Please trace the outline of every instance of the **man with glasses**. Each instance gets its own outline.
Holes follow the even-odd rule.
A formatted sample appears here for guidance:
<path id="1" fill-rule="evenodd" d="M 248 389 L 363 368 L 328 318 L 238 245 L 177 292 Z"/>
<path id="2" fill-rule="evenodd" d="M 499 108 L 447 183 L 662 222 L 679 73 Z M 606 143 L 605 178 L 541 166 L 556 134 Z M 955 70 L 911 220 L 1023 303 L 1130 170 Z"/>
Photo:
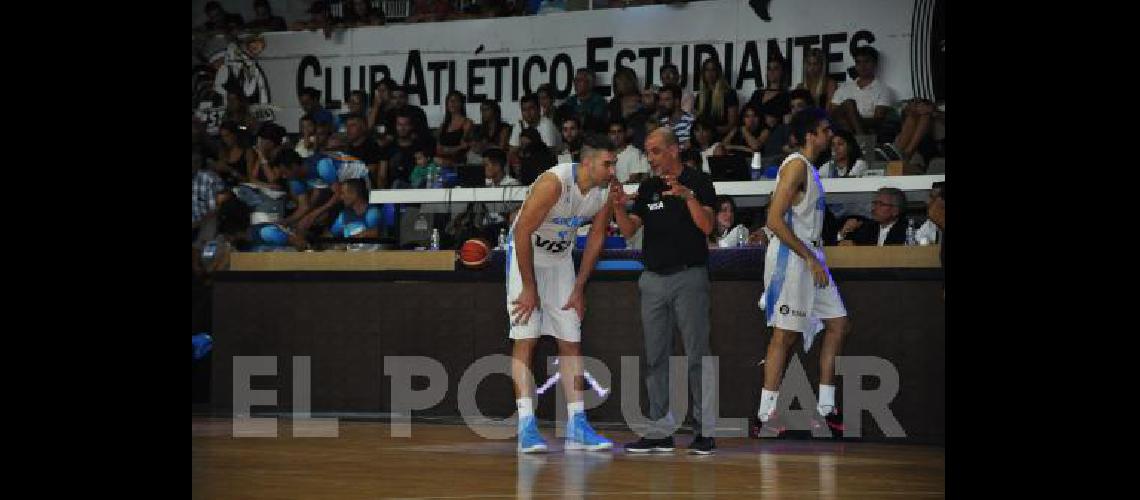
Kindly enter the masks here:
<path id="1" fill-rule="evenodd" d="M 838 234 L 837 239 L 840 245 L 893 245 L 906 243 L 906 221 L 900 221 L 900 217 L 906 205 L 906 198 L 904 193 L 897 188 L 885 187 L 878 190 L 875 200 L 871 202 L 871 220 L 865 221 L 860 218 L 848 219 Z"/>

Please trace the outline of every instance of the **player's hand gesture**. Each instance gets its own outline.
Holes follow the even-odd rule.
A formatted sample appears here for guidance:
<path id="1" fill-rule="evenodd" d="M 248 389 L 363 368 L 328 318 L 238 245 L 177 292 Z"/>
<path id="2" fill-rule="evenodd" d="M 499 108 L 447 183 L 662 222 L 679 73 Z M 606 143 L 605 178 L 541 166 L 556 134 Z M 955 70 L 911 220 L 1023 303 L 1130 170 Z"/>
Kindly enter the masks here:
<path id="1" fill-rule="evenodd" d="M 562 310 L 567 310 L 574 309 L 577 313 L 580 321 L 584 321 L 585 303 L 584 294 L 582 290 L 576 287 L 575 287 L 566 304 L 562 308 Z"/>
<path id="2" fill-rule="evenodd" d="M 830 277 L 826 266 L 816 258 L 812 258 L 809 262 L 810 270 L 813 276 L 813 280 L 817 287 L 824 288 L 828 286 L 830 282 Z"/>
<path id="3" fill-rule="evenodd" d="M 539 300 L 537 292 L 534 288 L 528 287 L 524 285 L 521 292 L 511 304 L 515 306 L 511 313 L 513 325 L 524 325 L 528 323 L 533 311 L 537 309 L 539 305 Z"/>
<path id="4" fill-rule="evenodd" d="M 628 202 L 628 196 L 625 192 L 622 184 L 615 180 L 610 183 L 609 197 L 615 210 L 624 210 L 626 205 Z"/>

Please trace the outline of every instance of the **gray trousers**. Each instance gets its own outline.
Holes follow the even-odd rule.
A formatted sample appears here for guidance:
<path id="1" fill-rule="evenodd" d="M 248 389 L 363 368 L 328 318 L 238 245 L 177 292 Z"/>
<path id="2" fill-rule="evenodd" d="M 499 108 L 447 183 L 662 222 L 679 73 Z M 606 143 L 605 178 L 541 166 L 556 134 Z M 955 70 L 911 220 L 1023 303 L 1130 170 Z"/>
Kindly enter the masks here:
<path id="1" fill-rule="evenodd" d="M 707 268 L 689 268 L 668 276 L 646 271 L 638 278 L 641 297 L 641 314 L 644 331 L 647 362 L 646 383 L 649 402 L 649 419 L 655 420 L 665 419 L 650 432 L 650 437 L 657 438 L 673 435 L 671 429 L 675 424 L 670 410 L 669 365 L 675 328 L 680 328 L 687 360 L 688 389 L 692 400 L 692 411 L 697 430 L 706 436 L 712 436 L 716 423 L 714 366 L 705 369 L 708 373 L 702 377 L 702 357 L 711 356 L 709 343 L 710 321 L 710 285 Z"/>

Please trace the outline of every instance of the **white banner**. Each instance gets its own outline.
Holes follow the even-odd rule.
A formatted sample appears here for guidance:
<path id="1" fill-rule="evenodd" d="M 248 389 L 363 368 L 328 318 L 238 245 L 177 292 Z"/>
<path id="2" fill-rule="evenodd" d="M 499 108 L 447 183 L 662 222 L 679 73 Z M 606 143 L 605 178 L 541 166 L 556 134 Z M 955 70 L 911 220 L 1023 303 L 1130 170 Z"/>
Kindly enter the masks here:
<path id="1" fill-rule="evenodd" d="M 868 45 L 880 51 L 879 78 L 892 89 L 899 100 L 915 96 L 916 75 L 929 75 L 929 58 L 915 52 L 914 36 L 927 36 L 929 16 L 915 16 L 916 7 L 930 2 L 922 0 L 777 0 L 770 3 L 770 21 L 763 20 L 746 0 L 712 0 L 690 3 L 562 13 L 537 16 L 384 26 L 337 31 L 327 40 L 322 32 L 265 33 L 264 49 L 253 58 L 261 71 L 247 73 L 266 78 L 269 103 L 274 107 L 277 123 L 296 133 L 301 112 L 297 92 L 308 85 L 320 90 L 327 108 L 340 113 L 348 91 L 362 89 L 371 94 L 373 83 L 387 76 L 399 83 L 412 86 L 409 102 L 424 107 L 430 126 L 438 126 L 443 116 L 443 99 L 452 88 L 468 96 L 467 115 L 478 122 L 481 99 L 498 100 L 508 123 L 519 118 L 518 99 L 544 82 L 566 95 L 571 93 L 574 70 L 588 66 L 595 70 L 600 93 L 609 98 L 611 78 L 618 66 L 631 67 L 638 75 L 641 85 L 658 82 L 660 66 L 668 61 L 680 67 L 684 86 L 693 91 L 699 64 L 709 57 L 718 58 L 743 103 L 763 80 L 766 60 L 774 50 L 790 60 L 793 85 L 801 81 L 803 57 L 809 48 L 820 48 L 828 54 L 827 72 L 841 81 L 848 80 L 847 70 L 853 67 L 852 48 Z M 250 89 L 258 86 L 238 81 Z"/>

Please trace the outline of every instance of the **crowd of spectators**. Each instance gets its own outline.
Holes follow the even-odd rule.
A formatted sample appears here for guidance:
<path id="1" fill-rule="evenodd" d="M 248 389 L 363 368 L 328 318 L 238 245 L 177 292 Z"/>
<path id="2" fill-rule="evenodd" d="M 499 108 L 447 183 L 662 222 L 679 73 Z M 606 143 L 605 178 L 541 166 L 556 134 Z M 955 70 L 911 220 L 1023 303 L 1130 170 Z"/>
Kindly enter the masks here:
<path id="1" fill-rule="evenodd" d="M 307 16 L 287 22 L 285 18 L 273 12 L 268 0 L 253 0 L 254 17 L 247 21 L 241 14 L 227 12 L 220 2 L 214 1 L 207 2 L 204 8 L 207 20 L 194 28 L 194 32 L 212 34 L 225 33 L 323 30 L 327 33 L 333 30 L 369 26 L 382 26 L 391 22 L 411 23 L 534 15 L 590 8 L 588 3 L 582 1 L 580 6 L 565 0 L 407 0 L 407 12 L 385 13 L 382 0 L 369 0 L 313 1 L 305 12 Z M 682 3 L 690 0 L 594 0 L 593 9 L 618 8 L 655 4 Z"/>
<path id="2" fill-rule="evenodd" d="M 467 117 L 466 96 L 458 90 L 447 93 L 442 122 L 430 125 L 422 108 L 409 102 L 407 88 L 388 78 L 376 83 L 374 92 L 354 90 L 344 100 L 343 109 L 324 109 L 321 91 L 305 86 L 296 97 L 304 113 L 291 137 L 279 123 L 258 121 L 239 88 L 228 91 L 218 136 L 210 137 L 196 118 L 193 125 L 194 232 L 197 240 L 220 232 L 253 245 L 292 244 L 324 235 L 373 235 L 375 214 L 357 206 L 368 197 L 344 193 L 345 182 L 352 180 L 352 189 L 410 189 L 455 186 L 459 168 L 474 168 L 483 172 L 487 186 L 529 185 L 543 172 L 558 163 L 579 161 L 584 139 L 605 134 L 617 147 L 616 180 L 630 184 L 654 175 L 644 152 L 644 138 L 657 127 L 669 127 L 677 135 L 684 165 L 711 173 L 710 158 L 737 156 L 739 161 L 763 160 L 769 167 L 797 148 L 788 126 L 794 113 L 813 106 L 828 111 L 834 132 L 830 147 L 816 163 L 820 178 L 867 176 L 874 162 L 903 161 L 910 173 L 922 173 L 932 156 L 944 156 L 944 139 L 934 140 L 933 123 L 944 118 L 942 109 L 923 99 L 897 103 L 893 90 L 877 78 L 879 55 L 873 47 L 854 49 L 855 75 L 842 84 L 823 71 L 824 54 L 816 49 L 807 53 L 799 85 L 792 87 L 788 62 L 777 56 L 766 62 L 762 85 L 744 101 L 728 82 L 719 61 L 713 57 L 701 63 L 696 85 L 684 85 L 677 67 L 669 63 L 660 67 L 660 86 L 641 85 L 635 72 L 624 67 L 612 75 L 612 96 L 602 96 L 595 75 L 585 67 L 575 71 L 571 95 L 560 101 L 548 83 L 519 99 L 519 119 L 508 124 L 497 101 L 481 102 L 478 117 Z M 861 215 L 829 213 L 826 240 L 834 244 L 894 244 L 906 237 L 905 224 L 894 224 L 907 208 L 902 192 L 879 192 L 872 208 Z M 345 2 L 342 17 L 330 18 L 325 2 L 314 2 L 310 24 L 356 26 L 384 22 L 384 15 L 366 1 Z M 242 19 L 212 2 L 207 6 L 207 29 L 242 24 Z M 450 11 L 448 2 L 418 1 L 413 19 L 439 19 Z M 280 27 L 286 21 L 272 14 L 266 1 L 256 1 L 257 18 L 244 26 Z M 330 231 L 350 199 L 353 211 L 343 218 L 366 220 L 365 231 Z M 727 245 L 737 238 L 728 200 L 716 244 Z M 932 241 L 939 237 L 929 224 L 921 234 Z M 747 234 L 749 242 L 765 236 L 754 228 Z"/>

